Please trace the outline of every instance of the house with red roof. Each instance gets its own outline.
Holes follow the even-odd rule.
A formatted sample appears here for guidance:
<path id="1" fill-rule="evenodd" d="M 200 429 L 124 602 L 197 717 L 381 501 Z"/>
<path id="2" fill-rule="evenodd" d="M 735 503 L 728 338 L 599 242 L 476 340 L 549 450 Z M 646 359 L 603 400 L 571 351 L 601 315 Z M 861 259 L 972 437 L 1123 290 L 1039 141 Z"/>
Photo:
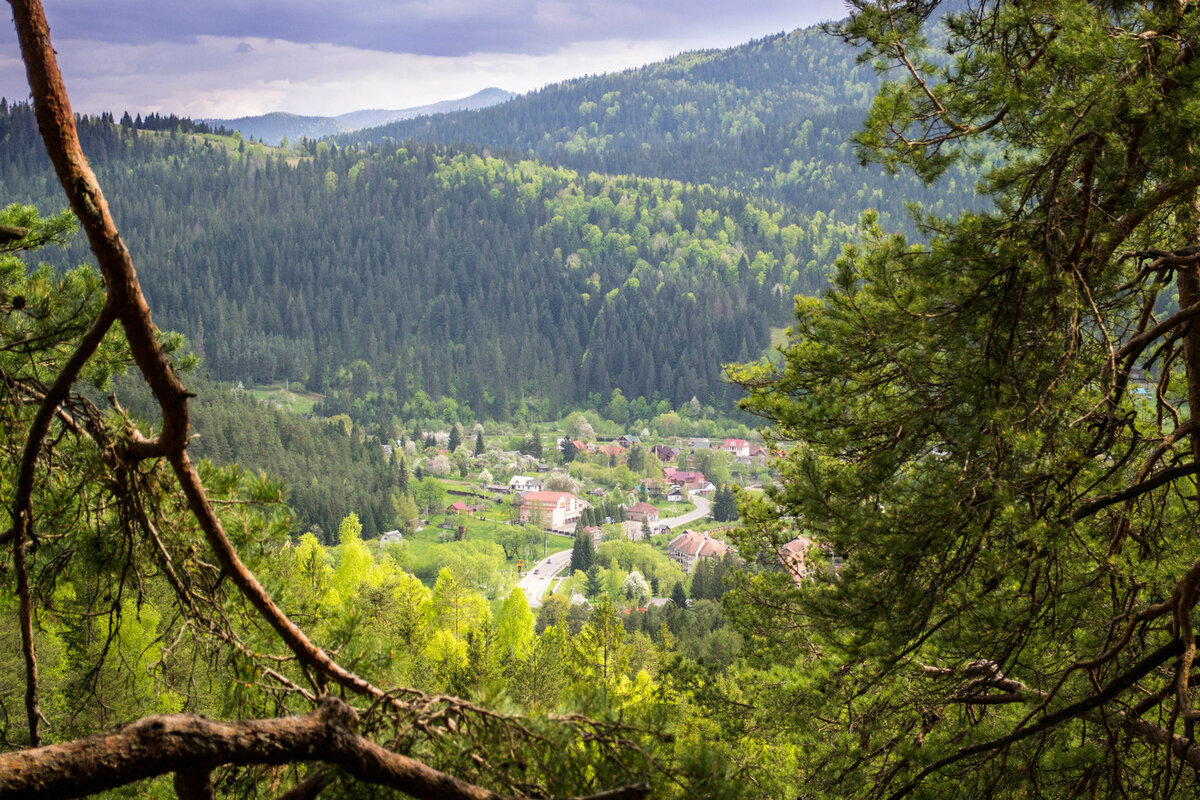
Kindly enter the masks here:
<path id="1" fill-rule="evenodd" d="M 676 484 L 683 486 L 689 484 L 702 484 L 706 482 L 704 474 L 699 471 L 691 471 L 681 470 L 671 467 L 666 467 L 663 471 L 664 477 L 669 483 Z"/>
<path id="2" fill-rule="evenodd" d="M 719 447 L 720 450 L 727 453 L 736 458 L 748 458 L 750 454 L 750 446 L 748 440 L 728 438 Z"/>
<path id="3" fill-rule="evenodd" d="M 615 457 L 618 458 L 622 457 L 625 453 L 625 449 L 618 444 L 609 444 L 596 447 L 596 452 L 611 458 Z"/>
<path id="4" fill-rule="evenodd" d="M 572 532 L 584 509 L 591 506 L 587 502 L 567 492 L 551 491 L 531 491 L 524 495 L 519 512 L 520 523 L 535 523 L 546 529 L 567 532 Z"/>
<path id="5" fill-rule="evenodd" d="M 709 533 L 696 531 L 688 529 L 671 540 L 668 546 L 668 552 L 671 559 L 681 566 L 685 572 L 690 572 L 698 561 L 705 558 L 719 558 L 729 551 L 730 547 L 720 540 L 711 537 Z"/>

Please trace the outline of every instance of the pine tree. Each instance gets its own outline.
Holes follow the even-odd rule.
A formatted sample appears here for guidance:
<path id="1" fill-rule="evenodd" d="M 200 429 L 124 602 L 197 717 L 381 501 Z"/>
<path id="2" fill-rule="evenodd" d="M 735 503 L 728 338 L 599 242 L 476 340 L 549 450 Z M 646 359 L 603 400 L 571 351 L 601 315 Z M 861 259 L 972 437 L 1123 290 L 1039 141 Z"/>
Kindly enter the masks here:
<path id="1" fill-rule="evenodd" d="M 864 0 L 841 31 L 903 78 L 883 88 L 858 139 L 860 156 L 932 181 L 981 152 L 994 164 L 980 183 L 990 201 L 952 219 L 922 219 L 923 243 L 886 233 L 875 215 L 864 218 L 864 241 L 838 261 L 831 286 L 820 300 L 801 301 L 781 365 L 741 371 L 750 410 L 772 420 L 771 440 L 798 442 L 780 467 L 785 480 L 762 501 L 743 504 L 749 530 L 739 537 L 743 555 L 767 557 L 798 533 L 847 558 L 835 580 L 817 579 L 798 587 L 783 573 L 755 576 L 724 603 L 749 632 L 771 631 L 772 644 L 792 654 L 810 646 L 814 662 L 796 669 L 797 691 L 780 701 L 800 729 L 789 737 L 849 738 L 871 747 L 816 747 L 798 766 L 808 794 L 850 797 L 955 796 L 1142 796 L 1197 793 L 1196 773 L 1175 761 L 1191 739 L 1197 677 L 1192 667 L 1197 563 L 1195 475 L 1200 471 L 1200 242 L 1200 117 L 1192 103 L 1200 93 L 1196 64 L 1200 14 L 1192 2 L 900 2 Z"/>
<path id="2" fill-rule="evenodd" d="M 601 576 L 599 565 L 593 563 L 586 571 L 586 583 L 585 592 L 588 597 L 593 599 L 599 596 L 604 590 L 604 585 Z"/>

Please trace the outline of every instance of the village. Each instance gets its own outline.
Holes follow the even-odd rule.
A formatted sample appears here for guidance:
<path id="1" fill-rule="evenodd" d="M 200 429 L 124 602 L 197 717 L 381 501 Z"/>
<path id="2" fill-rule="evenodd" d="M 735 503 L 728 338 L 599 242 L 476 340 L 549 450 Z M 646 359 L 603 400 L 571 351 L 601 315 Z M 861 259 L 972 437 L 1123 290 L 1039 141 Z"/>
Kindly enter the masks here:
<path id="1" fill-rule="evenodd" d="M 481 427 L 472 432 L 420 432 L 382 447 L 387 458 L 413 467 L 413 494 L 420 506 L 402 514 L 404 526 L 381 534 L 379 546 L 428 583 L 446 563 L 467 574 L 478 590 L 495 600 L 519 587 L 532 609 L 541 608 L 548 597 L 564 597 L 573 605 L 588 605 L 604 594 L 625 605 L 627 611 L 691 597 L 697 568 L 705 562 L 733 565 L 740 561 L 726 534 L 737 522 L 737 491 L 758 492 L 773 479 L 768 466 L 772 454 L 764 444 L 743 438 L 665 437 L 625 434 L 604 440 L 557 435 L 549 445 L 541 434 L 508 438 L 502 446 L 488 446 Z M 804 562 L 812 544 L 801 538 L 780 549 L 780 566 L 799 580 L 808 572 Z M 454 554 L 469 552 L 472 558 L 456 558 Z M 590 556 L 580 557 L 581 542 Z"/>

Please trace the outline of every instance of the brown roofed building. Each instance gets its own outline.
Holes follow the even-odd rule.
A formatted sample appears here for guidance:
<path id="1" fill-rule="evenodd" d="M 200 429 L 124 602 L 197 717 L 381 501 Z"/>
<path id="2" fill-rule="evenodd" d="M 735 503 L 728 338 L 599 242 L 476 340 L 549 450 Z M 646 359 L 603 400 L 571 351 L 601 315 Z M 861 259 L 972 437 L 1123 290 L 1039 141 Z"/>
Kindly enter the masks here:
<path id="1" fill-rule="evenodd" d="M 632 521 L 653 523 L 658 521 L 659 517 L 659 510 L 654 506 L 644 502 L 640 502 L 627 509 L 626 514 L 626 518 Z"/>
<path id="2" fill-rule="evenodd" d="M 685 572 L 690 572 L 699 560 L 705 558 L 719 558 L 730 550 L 729 546 L 717 539 L 711 537 L 707 532 L 703 533 L 689 529 L 672 539 L 668 546 L 669 555 L 671 559 L 681 566 Z"/>

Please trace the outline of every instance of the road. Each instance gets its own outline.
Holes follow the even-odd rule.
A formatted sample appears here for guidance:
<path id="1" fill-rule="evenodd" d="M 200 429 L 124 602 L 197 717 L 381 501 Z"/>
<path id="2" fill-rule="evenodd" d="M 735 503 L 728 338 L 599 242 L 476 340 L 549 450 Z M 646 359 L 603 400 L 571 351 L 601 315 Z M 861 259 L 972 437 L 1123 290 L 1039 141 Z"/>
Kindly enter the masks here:
<path id="1" fill-rule="evenodd" d="M 569 565 L 572 552 L 569 548 L 562 551 L 552 554 L 536 564 L 518 583 L 518 587 L 522 589 L 531 608 L 538 608 L 542 605 L 541 598 L 557 575 Z"/>
<path id="2" fill-rule="evenodd" d="M 541 608 L 541 599 L 555 579 L 570 564 L 571 550 L 569 548 L 546 557 L 539 562 L 519 581 L 518 586 L 524 593 L 531 608 Z M 660 524 L 664 524 L 671 528 L 682 527 L 707 517 L 710 509 L 710 503 L 707 498 L 694 494 L 690 499 L 697 505 L 694 510 L 685 514 L 660 520 Z"/>
<path id="3" fill-rule="evenodd" d="M 690 497 L 691 501 L 695 503 L 696 507 L 693 511 L 687 513 L 679 516 L 662 519 L 660 519 L 659 524 L 664 524 L 670 528 L 682 527 L 698 521 L 707 517 L 710 509 L 710 503 L 708 499 L 698 494 L 695 494 Z"/>

